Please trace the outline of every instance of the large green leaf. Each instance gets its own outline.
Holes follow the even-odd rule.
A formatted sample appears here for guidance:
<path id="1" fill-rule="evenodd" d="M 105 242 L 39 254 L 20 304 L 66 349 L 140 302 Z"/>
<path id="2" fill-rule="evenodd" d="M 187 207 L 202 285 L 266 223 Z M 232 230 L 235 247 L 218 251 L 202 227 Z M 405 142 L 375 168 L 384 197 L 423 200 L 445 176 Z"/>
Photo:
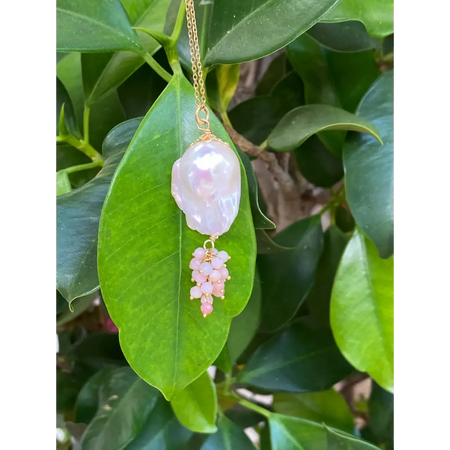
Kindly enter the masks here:
<path id="1" fill-rule="evenodd" d="M 370 450 L 374 450 L 378 449 L 374 445 L 343 432 L 329 428 L 324 425 L 298 418 L 291 417 L 278 414 L 271 414 L 269 419 L 272 450 Z"/>
<path id="2" fill-rule="evenodd" d="M 368 134 L 380 140 L 377 128 L 372 123 L 342 109 L 328 105 L 306 105 L 294 109 L 284 116 L 269 136 L 268 141 L 269 148 L 282 152 L 294 150 L 298 147 L 311 136 L 322 131 L 331 130 L 351 130 Z"/>
<path id="3" fill-rule="evenodd" d="M 363 22 L 370 35 L 381 38 L 385 37 L 393 33 L 393 0 L 342 0 L 339 4 L 328 13 L 321 21 L 329 23 L 336 22 L 342 22 L 352 20 Z"/>
<path id="4" fill-rule="evenodd" d="M 363 231 L 376 245 L 382 258 L 386 258 L 392 255 L 393 251 L 393 71 L 384 74 L 376 81 L 362 100 L 358 109 L 357 115 L 375 124 L 379 130 L 384 146 L 368 136 L 358 135 L 351 135 L 345 143 L 343 155 L 347 202 L 356 221 Z"/>
<path id="5" fill-rule="evenodd" d="M 363 235 L 361 231 L 357 229 L 346 248 L 338 269 L 332 292 L 331 311 L 331 324 L 334 336 L 341 351 L 351 364 L 360 371 L 366 371 L 383 387 L 389 391 L 393 391 L 393 258 L 387 259 L 381 259 L 374 244 Z"/>
<path id="6" fill-rule="evenodd" d="M 235 363 L 251 341 L 256 333 L 260 322 L 261 296 L 261 283 L 257 270 L 253 287 L 253 290 L 250 298 L 244 310 L 239 315 L 234 318 L 231 324 L 226 346 L 228 352 L 230 363 Z"/>
<path id="7" fill-rule="evenodd" d="M 261 210 L 259 203 L 259 189 L 256 177 L 250 160 L 248 156 L 238 148 L 237 148 L 242 162 L 245 168 L 248 184 L 251 207 L 254 225 L 255 229 L 273 229 L 277 226 L 268 218 L 265 215 Z"/>
<path id="8" fill-rule="evenodd" d="M 278 329 L 291 320 L 305 299 L 313 285 L 317 266 L 323 247 L 323 235 L 320 216 L 313 216 L 291 225 L 274 238 L 276 243 L 293 249 L 270 254 L 266 254 L 258 256 L 258 267 L 263 284 L 262 295 L 262 306 L 261 331 L 272 332 Z"/>
<path id="9" fill-rule="evenodd" d="M 370 49 L 381 49 L 382 44 L 381 41 L 368 35 L 364 26 L 360 22 L 354 21 L 349 22 L 324 24 L 326 23 L 319 23 L 309 30 L 308 34 L 324 46 L 336 51 L 347 52 L 357 52 Z"/>
<path id="10" fill-rule="evenodd" d="M 215 385 L 208 373 L 205 371 L 202 375 L 182 390 L 171 402 L 172 407 L 179 421 L 186 427 L 194 432 L 205 433 L 213 433 L 218 430 L 215 424 L 217 411 L 217 398 Z"/>
<path id="11" fill-rule="evenodd" d="M 256 448 L 246 435 L 242 428 L 235 424 L 225 416 L 221 416 L 218 422 L 218 431 L 207 439 L 201 448 L 201 450 L 256 450 Z"/>
<path id="12" fill-rule="evenodd" d="M 141 55 L 131 52 L 119 52 L 112 55 L 105 55 L 99 58 L 99 55 L 85 54 L 82 56 L 83 68 L 83 76 L 86 94 L 86 103 L 91 104 L 99 101 L 109 94 L 120 85 L 135 72 L 138 68 L 144 64 L 144 60 Z M 123 2 L 125 8 L 130 16 L 130 21 L 133 26 L 146 28 L 158 32 L 162 33 L 166 25 L 167 15 L 171 0 L 128 0 Z M 160 44 L 146 33 L 139 32 L 139 38 L 146 52 L 152 55 L 161 47 Z"/>
<path id="13" fill-rule="evenodd" d="M 58 198 L 57 205 L 57 288 L 69 303 L 75 299 L 97 290 L 99 286 L 97 271 L 97 236 L 101 210 L 113 173 L 133 136 L 141 120 L 135 119 L 118 126 L 108 135 L 104 143 L 103 154 L 105 158 L 105 165 L 96 177 L 82 187 Z"/>
<path id="14" fill-rule="evenodd" d="M 258 0 L 251 2 L 245 2 L 238 0 L 224 2 L 215 2 L 212 11 L 211 18 L 208 24 L 207 47 L 204 63 L 206 67 L 221 64 L 230 64 L 244 62 L 263 57 L 276 51 L 285 46 L 321 19 L 339 1 L 335 0 L 323 0 L 319 2 L 314 0 Z"/>
<path id="15" fill-rule="evenodd" d="M 136 33 L 132 28 L 125 10 L 119 0 L 97 0 L 93 2 L 89 0 L 57 0 L 57 50 L 65 52 L 103 52 L 125 50 L 136 52 L 142 52 L 143 48 Z"/>
<path id="16" fill-rule="evenodd" d="M 148 416 L 155 405 L 158 395 L 158 391 L 150 386 L 141 379 L 128 367 L 124 367 L 108 372 L 99 390 L 99 407 L 97 413 L 83 434 L 81 442 L 83 450 L 91 450 L 104 449 L 117 450 L 122 449 L 133 440 L 144 426 Z"/>
<path id="17" fill-rule="evenodd" d="M 159 397 L 154 408 L 149 415 L 140 434 L 129 444 L 123 450 L 185 450 L 187 443 L 194 433 L 182 426 L 174 414 L 169 403 L 164 398 Z"/>
<path id="18" fill-rule="evenodd" d="M 330 328 L 330 306 L 332 289 L 337 269 L 348 240 L 347 236 L 338 229 L 335 225 L 331 225 L 326 231 L 324 235 L 324 245 L 322 254 L 317 269 L 314 285 L 309 294 L 306 300 L 310 313 L 316 324 L 322 327 Z"/>
<path id="19" fill-rule="evenodd" d="M 193 250 L 204 242 L 204 237 L 188 228 L 185 218 L 171 196 L 170 185 L 172 165 L 199 135 L 195 122 L 195 98 L 193 88 L 182 75 L 177 73 L 144 119 L 116 172 L 102 212 L 99 234 L 99 272 L 102 292 L 111 317 L 120 330 L 121 345 L 130 364 L 142 378 L 162 391 L 167 399 L 171 399 L 206 370 L 219 354 L 225 343 L 232 317 L 240 313 L 250 297 L 254 276 L 256 245 L 244 168 L 241 164 L 242 186 L 240 211 L 230 231 L 220 238 L 219 249 L 225 249 L 233 258 L 228 266 L 233 280 L 227 284 L 226 301 L 217 300 L 214 304 L 214 313 L 203 320 L 199 301 L 189 301 L 189 291 L 192 286 L 189 264 Z M 217 119 L 212 115 L 211 126 L 216 135 L 233 145 Z"/>
<path id="20" fill-rule="evenodd" d="M 238 377 L 238 381 L 272 391 L 301 392 L 312 392 L 327 389 L 351 373 L 353 369 L 345 360 L 340 353 L 329 330 L 318 330 L 308 318 L 302 318 L 274 336 L 258 348 Z"/>
<path id="21" fill-rule="evenodd" d="M 334 427 L 352 434 L 354 427 L 353 417 L 345 400 L 340 394 L 333 389 L 323 391 L 295 394 L 290 394 L 280 393 L 275 395 L 273 405 L 274 411 L 281 414 L 297 417 L 320 423 L 324 423 L 328 426 Z"/>

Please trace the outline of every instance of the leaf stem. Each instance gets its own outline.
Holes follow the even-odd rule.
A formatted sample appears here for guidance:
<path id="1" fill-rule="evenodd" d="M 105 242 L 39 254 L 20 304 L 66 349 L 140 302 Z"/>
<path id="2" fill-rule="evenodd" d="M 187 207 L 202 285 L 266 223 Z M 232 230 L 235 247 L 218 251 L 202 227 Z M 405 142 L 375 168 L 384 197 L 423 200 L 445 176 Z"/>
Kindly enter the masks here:
<path id="1" fill-rule="evenodd" d="M 269 419 L 271 415 L 271 412 L 266 409 L 240 397 L 239 396 L 238 403 L 245 407 L 254 411 Z"/>
<path id="2" fill-rule="evenodd" d="M 232 123 L 231 122 L 228 116 L 226 111 L 222 111 L 224 112 L 221 112 L 222 119 L 224 123 L 225 124 L 231 128 L 233 129 Z"/>
<path id="3" fill-rule="evenodd" d="M 89 126 L 90 110 L 90 106 L 86 104 L 85 104 L 83 116 L 83 127 L 84 139 L 83 139 L 85 143 L 89 144 Z"/>
<path id="4" fill-rule="evenodd" d="M 165 81 L 170 82 L 172 75 L 167 72 L 149 53 L 146 53 L 142 55 L 144 59 L 155 72 L 162 77 Z"/>
<path id="5" fill-rule="evenodd" d="M 88 170 L 94 168 L 99 167 L 103 165 L 100 161 L 94 161 L 92 162 L 69 167 L 65 169 L 64 169 L 68 174 L 85 170 Z"/>
<path id="6" fill-rule="evenodd" d="M 186 12 L 185 4 L 185 0 L 181 0 L 179 9 L 177 15 L 176 21 L 174 27 L 171 37 L 170 36 L 171 40 L 172 41 L 176 44 L 180 36 Z"/>
<path id="7" fill-rule="evenodd" d="M 99 167 L 104 165 L 104 159 L 102 155 L 98 152 L 88 143 L 83 140 L 78 139 L 72 135 L 61 135 L 56 137 L 56 142 L 65 142 L 81 151 L 93 161 L 98 163 Z"/>

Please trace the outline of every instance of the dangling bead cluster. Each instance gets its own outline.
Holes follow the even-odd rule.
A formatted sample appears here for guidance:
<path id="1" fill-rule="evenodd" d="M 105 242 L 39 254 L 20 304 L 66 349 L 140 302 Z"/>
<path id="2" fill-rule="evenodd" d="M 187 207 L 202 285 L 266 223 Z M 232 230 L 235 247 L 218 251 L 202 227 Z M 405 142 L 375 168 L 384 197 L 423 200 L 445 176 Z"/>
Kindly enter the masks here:
<path id="1" fill-rule="evenodd" d="M 210 242 L 214 246 L 214 242 L 211 238 L 204 243 L 204 248 L 198 247 L 193 254 L 194 258 L 190 262 L 189 268 L 193 270 L 192 275 L 192 281 L 196 282 L 196 286 L 192 287 L 190 291 L 190 299 L 201 299 L 201 311 L 205 319 L 213 310 L 213 296 L 225 299 L 225 282 L 231 279 L 225 263 L 231 258 L 226 251 L 218 251 L 215 247 L 206 248 L 206 243 Z"/>

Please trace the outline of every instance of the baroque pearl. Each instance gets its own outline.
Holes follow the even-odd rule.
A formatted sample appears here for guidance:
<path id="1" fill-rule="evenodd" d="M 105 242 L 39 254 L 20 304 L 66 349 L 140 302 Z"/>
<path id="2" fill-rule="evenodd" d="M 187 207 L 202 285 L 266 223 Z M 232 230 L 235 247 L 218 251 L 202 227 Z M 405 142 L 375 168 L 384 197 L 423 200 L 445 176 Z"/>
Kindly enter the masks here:
<path id="1" fill-rule="evenodd" d="M 241 189 L 241 177 L 239 160 L 233 150 L 228 146 L 217 141 L 200 141 L 188 148 L 181 158 L 174 163 L 172 170 L 172 194 L 179 208 L 185 213 L 188 227 L 205 235 L 219 236 L 229 230 L 238 213 Z"/>

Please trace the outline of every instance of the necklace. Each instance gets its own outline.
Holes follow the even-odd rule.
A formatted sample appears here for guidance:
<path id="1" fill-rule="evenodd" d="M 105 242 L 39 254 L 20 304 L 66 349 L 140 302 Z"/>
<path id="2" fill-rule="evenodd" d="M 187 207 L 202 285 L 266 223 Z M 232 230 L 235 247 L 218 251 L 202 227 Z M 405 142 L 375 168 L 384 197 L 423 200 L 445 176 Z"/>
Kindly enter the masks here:
<path id="1" fill-rule="evenodd" d="M 178 206 L 185 214 L 188 227 L 210 237 L 202 245 L 193 252 L 193 258 L 188 266 L 192 271 L 192 282 L 197 284 L 190 289 L 190 299 L 201 299 L 200 309 L 204 319 L 213 312 L 214 297 L 225 299 L 225 282 L 231 279 L 226 263 L 231 257 L 224 251 L 219 251 L 215 245 L 217 238 L 229 230 L 238 213 L 241 189 L 241 178 L 239 161 L 235 153 L 228 144 L 216 137 L 210 129 L 209 120 L 209 110 L 206 104 L 206 96 L 198 38 L 194 4 L 194 0 L 186 0 L 186 14 L 196 103 L 195 120 L 202 135 L 190 145 L 182 157 L 175 162 L 172 169 L 172 194 Z"/>

